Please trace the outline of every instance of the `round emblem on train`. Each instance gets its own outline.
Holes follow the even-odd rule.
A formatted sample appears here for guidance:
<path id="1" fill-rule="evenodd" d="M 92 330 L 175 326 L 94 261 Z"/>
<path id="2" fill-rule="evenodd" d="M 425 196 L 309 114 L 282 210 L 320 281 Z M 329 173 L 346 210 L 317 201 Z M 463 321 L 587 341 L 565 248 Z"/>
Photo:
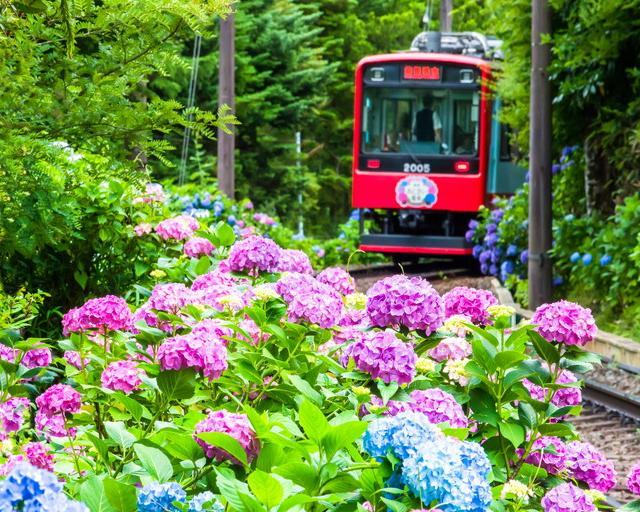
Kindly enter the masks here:
<path id="1" fill-rule="evenodd" d="M 426 208 L 430 208 L 437 202 L 438 196 L 438 187 L 431 179 L 424 177 L 408 177 L 399 181 L 396 186 L 396 199 L 399 205 L 403 207 Z"/>

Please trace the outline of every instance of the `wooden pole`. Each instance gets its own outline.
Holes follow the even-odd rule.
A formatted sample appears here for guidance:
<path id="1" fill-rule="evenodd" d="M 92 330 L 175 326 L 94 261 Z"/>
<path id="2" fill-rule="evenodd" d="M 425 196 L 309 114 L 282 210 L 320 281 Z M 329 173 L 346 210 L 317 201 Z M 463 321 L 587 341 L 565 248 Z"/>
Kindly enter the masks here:
<path id="1" fill-rule="evenodd" d="M 548 70 L 551 59 L 551 49 L 549 44 L 543 44 L 540 37 L 551 32 L 551 12 L 547 0 L 532 0 L 532 32 L 531 36 L 532 54 L 530 114 L 530 156 L 529 237 L 529 258 L 528 267 L 529 289 L 529 307 L 532 309 L 551 300 L 552 292 L 552 270 L 549 254 L 552 244 L 551 175 L 551 95 Z"/>
<path id="2" fill-rule="evenodd" d="M 218 105 L 228 105 L 231 109 L 231 113 L 235 113 L 235 46 L 234 42 L 235 36 L 234 14 L 229 14 L 226 19 L 221 20 L 220 24 L 219 63 L 219 76 Z M 222 192 L 234 199 L 235 187 L 234 153 L 235 143 L 235 133 L 228 134 L 218 127 L 218 138 L 217 147 L 218 151 L 217 170 L 218 186 Z"/>
<path id="3" fill-rule="evenodd" d="M 452 32 L 452 20 L 453 0 L 441 0 L 440 7 L 440 32 Z"/>

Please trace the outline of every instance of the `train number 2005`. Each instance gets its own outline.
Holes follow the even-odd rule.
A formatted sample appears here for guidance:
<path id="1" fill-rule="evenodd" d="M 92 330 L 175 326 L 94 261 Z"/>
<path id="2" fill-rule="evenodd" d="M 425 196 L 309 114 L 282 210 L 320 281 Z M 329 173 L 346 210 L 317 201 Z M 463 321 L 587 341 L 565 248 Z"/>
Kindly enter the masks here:
<path id="1" fill-rule="evenodd" d="M 427 164 L 419 163 L 404 163 L 403 172 L 408 173 L 428 173 L 431 171 L 430 164 L 426 163 Z"/>

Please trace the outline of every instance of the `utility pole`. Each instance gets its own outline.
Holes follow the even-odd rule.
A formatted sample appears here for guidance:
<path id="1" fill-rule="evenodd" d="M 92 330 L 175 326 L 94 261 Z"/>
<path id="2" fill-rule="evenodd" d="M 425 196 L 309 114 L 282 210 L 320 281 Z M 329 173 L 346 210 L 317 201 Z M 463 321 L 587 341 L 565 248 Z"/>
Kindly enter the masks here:
<path id="1" fill-rule="evenodd" d="M 302 186 L 301 171 L 301 132 L 297 130 L 295 134 L 296 146 L 296 165 L 298 176 L 300 180 L 301 185 L 298 194 L 298 206 L 299 210 L 298 231 L 298 236 L 304 239 L 304 225 L 303 202 Z"/>
<path id="2" fill-rule="evenodd" d="M 551 59 L 551 49 L 549 43 L 543 44 L 541 38 L 551 33 L 551 11 L 547 0 L 532 0 L 532 31 L 531 35 L 532 55 L 530 113 L 530 160 L 529 229 L 528 237 L 529 251 L 528 271 L 529 287 L 529 308 L 534 308 L 551 300 L 552 269 L 549 254 L 552 244 L 551 186 L 551 96 L 548 69 Z"/>
<path id="3" fill-rule="evenodd" d="M 440 32 L 452 32 L 452 18 L 453 4 L 453 0 L 440 0 Z"/>
<path id="4" fill-rule="evenodd" d="M 231 12 L 226 19 L 221 19 L 220 26 L 219 59 L 219 73 L 218 106 L 226 105 L 231 108 L 230 114 L 235 112 L 235 29 L 234 16 Z M 234 151 L 235 143 L 235 133 L 228 134 L 218 127 L 217 157 L 217 166 L 218 188 L 230 198 L 234 198 L 235 186 Z"/>

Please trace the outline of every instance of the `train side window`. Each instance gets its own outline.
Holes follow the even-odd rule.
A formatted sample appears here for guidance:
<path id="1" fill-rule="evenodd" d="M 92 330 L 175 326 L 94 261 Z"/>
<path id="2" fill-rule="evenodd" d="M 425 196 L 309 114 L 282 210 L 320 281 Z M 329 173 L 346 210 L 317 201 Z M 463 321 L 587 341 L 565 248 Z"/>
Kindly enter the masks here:
<path id="1" fill-rule="evenodd" d="M 499 152 L 500 161 L 511 161 L 512 159 L 510 140 L 511 131 L 508 125 L 500 123 L 500 154 Z"/>

